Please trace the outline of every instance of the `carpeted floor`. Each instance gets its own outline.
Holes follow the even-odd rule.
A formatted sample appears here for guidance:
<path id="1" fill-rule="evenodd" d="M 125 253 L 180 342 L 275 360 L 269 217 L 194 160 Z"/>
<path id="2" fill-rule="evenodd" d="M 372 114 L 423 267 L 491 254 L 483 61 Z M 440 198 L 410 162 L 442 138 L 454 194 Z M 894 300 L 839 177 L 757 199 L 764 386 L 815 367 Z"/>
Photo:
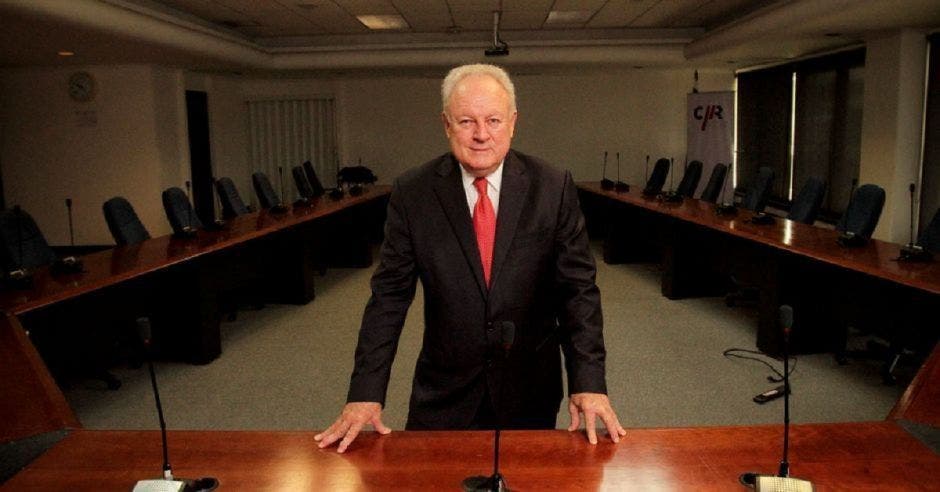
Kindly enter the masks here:
<path id="1" fill-rule="evenodd" d="M 219 359 L 204 367 L 179 363 L 158 363 L 157 370 L 168 426 L 173 429 L 320 429 L 332 422 L 345 400 L 361 313 L 369 295 L 368 283 L 372 270 L 339 270 L 317 278 L 317 298 L 307 306 L 270 305 L 261 310 L 239 312 L 237 321 L 222 324 L 223 352 Z M 783 409 L 782 399 L 760 406 L 751 401 L 752 396 L 776 386 L 766 380 L 771 371 L 757 362 L 725 359 L 723 350 L 733 347 L 754 349 L 756 318 L 748 309 L 726 307 L 720 297 L 671 301 L 661 296 L 657 265 L 606 265 L 598 261 L 598 279 L 604 310 L 609 393 L 624 425 L 636 427 L 708 426 L 781 422 Z M 792 379 L 791 419 L 794 423 L 883 420 L 905 387 L 882 386 L 876 362 L 857 362 L 839 367 L 829 354 L 800 355 Z M 75 385 L 65 394 L 86 428 L 129 429 L 158 428 L 147 369 L 115 368 L 124 386 L 118 391 L 107 391 L 101 383 L 90 381 Z M 402 336 L 389 388 L 384 422 L 396 430 L 404 427 L 411 378 L 421 339 L 422 298 L 420 288 Z M 558 427 L 567 425 L 568 415 L 559 414 Z"/>

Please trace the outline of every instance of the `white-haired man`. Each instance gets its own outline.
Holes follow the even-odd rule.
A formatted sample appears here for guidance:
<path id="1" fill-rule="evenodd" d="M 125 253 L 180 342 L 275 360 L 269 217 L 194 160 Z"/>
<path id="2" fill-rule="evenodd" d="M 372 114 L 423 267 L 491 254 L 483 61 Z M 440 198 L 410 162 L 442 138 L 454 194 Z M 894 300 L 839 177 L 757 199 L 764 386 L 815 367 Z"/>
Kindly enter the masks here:
<path id="1" fill-rule="evenodd" d="M 614 443 L 625 433 L 606 395 L 605 362 L 600 295 L 595 282 L 595 267 L 571 175 L 510 148 L 517 116 L 514 85 L 505 71 L 493 65 L 466 65 L 452 69 L 442 83 L 442 121 L 452 151 L 398 177 L 391 193 L 380 263 L 372 278 L 372 296 L 365 308 L 346 405 L 336 422 L 315 437 L 321 448 L 337 443 L 341 453 L 369 423 L 380 433 L 391 432 L 381 419 L 389 376 L 402 327 L 419 279 L 425 296 L 425 328 L 422 347 L 415 370 L 406 429 L 491 429 L 498 419 L 503 428 L 527 429 L 554 428 L 562 397 L 561 351 L 567 371 L 571 430 L 579 428 L 582 415 L 590 442 L 596 443 L 596 419 L 602 420 Z"/>

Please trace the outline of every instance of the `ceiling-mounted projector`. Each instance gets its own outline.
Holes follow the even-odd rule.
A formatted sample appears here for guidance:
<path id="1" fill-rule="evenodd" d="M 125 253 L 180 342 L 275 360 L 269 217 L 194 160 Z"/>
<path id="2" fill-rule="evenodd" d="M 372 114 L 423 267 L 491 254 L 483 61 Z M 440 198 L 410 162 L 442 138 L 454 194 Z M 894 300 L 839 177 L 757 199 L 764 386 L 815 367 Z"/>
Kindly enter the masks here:
<path id="1" fill-rule="evenodd" d="M 501 40 L 499 36 L 499 28 L 501 11 L 494 11 L 493 14 L 494 18 L 493 27 L 493 46 L 484 51 L 484 55 L 488 57 L 499 56 L 507 56 L 509 53 L 509 48 L 508 44 Z"/>

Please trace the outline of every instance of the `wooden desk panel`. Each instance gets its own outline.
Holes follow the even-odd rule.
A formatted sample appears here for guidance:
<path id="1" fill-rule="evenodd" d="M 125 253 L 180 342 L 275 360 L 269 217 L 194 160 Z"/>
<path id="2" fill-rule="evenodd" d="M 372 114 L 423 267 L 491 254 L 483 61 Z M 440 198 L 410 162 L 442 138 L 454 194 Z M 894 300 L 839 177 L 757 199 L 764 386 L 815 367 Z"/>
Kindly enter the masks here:
<path id="1" fill-rule="evenodd" d="M 0 443 L 3 443 L 65 428 L 79 428 L 80 424 L 68 404 L 64 396 L 49 374 L 43 362 L 16 318 L 0 314 Z"/>
<path id="2" fill-rule="evenodd" d="M 180 431 L 169 433 L 170 459 L 177 477 L 215 476 L 221 482 L 220 490 L 458 490 L 465 476 L 491 473 L 492 432 L 394 432 L 387 437 L 365 432 L 344 455 L 316 448 L 312 432 L 220 432 Z M 501 470 L 512 490 L 738 490 L 738 476 L 746 470 L 772 474 L 780 460 L 781 426 L 630 430 L 620 445 L 604 442 L 592 447 L 582 435 L 559 431 L 514 431 L 503 433 Z M 793 427 L 791 461 L 793 475 L 814 481 L 818 490 L 936 490 L 936 470 L 940 469 L 940 457 L 890 421 L 874 423 L 803 425 Z M 161 458 L 159 433 L 152 431 L 80 431 L 73 433 L 3 486 L 9 490 L 129 490 L 138 479 L 158 476 Z"/>
<path id="3" fill-rule="evenodd" d="M 333 200 L 326 197 L 315 200 L 311 206 L 292 209 L 286 214 L 273 214 L 265 211 L 244 215 L 229 221 L 225 230 L 212 232 L 200 231 L 194 239 L 177 239 L 170 236 L 157 237 L 135 245 L 117 247 L 82 257 L 85 271 L 81 273 L 53 277 L 46 267 L 35 272 L 33 288 L 20 290 L 5 290 L 0 293 L 0 311 L 16 314 L 20 314 L 150 273 L 261 237 L 330 215 L 351 207 L 384 197 L 390 193 L 390 186 L 381 185 L 368 188 L 358 197 L 347 196 L 339 200 Z"/>
<path id="4" fill-rule="evenodd" d="M 889 415 L 888 419 L 904 419 L 940 428 L 940 345 L 937 344 Z"/>

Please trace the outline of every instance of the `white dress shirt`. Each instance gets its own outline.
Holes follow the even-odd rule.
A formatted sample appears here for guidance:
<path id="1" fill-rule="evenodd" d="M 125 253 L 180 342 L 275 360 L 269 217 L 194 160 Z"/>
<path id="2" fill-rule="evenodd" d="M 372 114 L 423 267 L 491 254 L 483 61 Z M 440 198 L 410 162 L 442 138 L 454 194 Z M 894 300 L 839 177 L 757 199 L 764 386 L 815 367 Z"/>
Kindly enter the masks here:
<path id="1" fill-rule="evenodd" d="M 501 181 L 503 169 L 503 161 L 493 172 L 485 177 L 487 181 L 487 194 L 493 206 L 494 214 L 498 217 L 499 200 Z M 467 172 L 462 165 L 459 165 L 462 175 L 463 186 L 465 191 L 471 218 L 478 199 L 478 193 L 476 188 L 473 183 L 476 177 Z"/>

